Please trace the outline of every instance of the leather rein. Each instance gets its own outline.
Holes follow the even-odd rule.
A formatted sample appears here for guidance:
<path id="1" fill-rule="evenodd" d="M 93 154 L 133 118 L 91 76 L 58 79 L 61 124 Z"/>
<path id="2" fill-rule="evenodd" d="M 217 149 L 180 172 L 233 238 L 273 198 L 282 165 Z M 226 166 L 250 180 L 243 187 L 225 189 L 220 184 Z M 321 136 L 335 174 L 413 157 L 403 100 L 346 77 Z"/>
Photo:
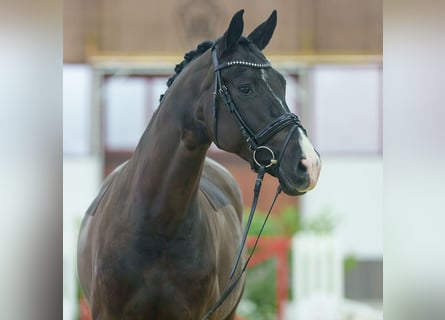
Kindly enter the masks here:
<path id="1" fill-rule="evenodd" d="M 217 128 L 218 111 L 218 100 L 219 96 L 234 116 L 240 128 L 241 133 L 252 151 L 253 164 L 251 163 L 253 169 L 258 172 L 254 188 L 254 195 L 248 219 L 243 234 L 242 240 L 238 249 L 237 254 L 227 281 L 225 289 L 218 300 L 211 307 L 201 320 L 208 320 L 212 315 L 223 303 L 232 292 L 242 277 L 255 250 L 264 227 L 277 198 L 281 191 L 280 185 L 278 187 L 271 205 L 257 237 L 253 247 L 238 276 L 234 279 L 234 275 L 239 263 L 251 224 L 254 216 L 263 179 L 266 169 L 274 165 L 279 167 L 285 150 L 290 142 L 291 137 L 297 128 L 302 128 L 305 132 L 297 115 L 290 112 L 285 112 L 273 121 L 266 127 L 256 133 L 252 130 L 242 116 L 221 76 L 221 70 L 235 66 L 243 66 L 260 69 L 266 69 L 271 67 L 271 62 L 261 63 L 256 63 L 244 61 L 231 61 L 220 64 L 218 60 L 216 46 L 216 41 L 211 48 L 215 78 L 215 87 L 213 105 L 213 114 L 214 142 L 219 148 Z M 273 150 L 265 145 L 274 135 L 291 125 L 292 127 L 287 136 L 279 153 L 278 158 Z M 263 150 L 270 154 L 269 162 L 260 161 L 257 157 L 257 153 Z"/>

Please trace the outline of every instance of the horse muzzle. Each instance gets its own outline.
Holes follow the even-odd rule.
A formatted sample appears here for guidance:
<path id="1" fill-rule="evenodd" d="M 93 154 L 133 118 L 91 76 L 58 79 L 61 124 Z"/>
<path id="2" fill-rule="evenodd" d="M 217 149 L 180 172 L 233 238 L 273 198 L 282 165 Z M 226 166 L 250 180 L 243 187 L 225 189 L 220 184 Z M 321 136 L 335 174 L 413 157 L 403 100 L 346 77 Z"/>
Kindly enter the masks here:
<path id="1" fill-rule="evenodd" d="M 311 159 L 304 158 L 300 159 L 297 165 L 291 168 L 287 168 L 281 167 L 278 170 L 278 178 L 281 188 L 286 194 L 294 196 L 298 195 L 302 195 L 311 190 L 315 187 L 318 181 L 319 176 L 321 169 L 321 161 L 319 157 Z"/>

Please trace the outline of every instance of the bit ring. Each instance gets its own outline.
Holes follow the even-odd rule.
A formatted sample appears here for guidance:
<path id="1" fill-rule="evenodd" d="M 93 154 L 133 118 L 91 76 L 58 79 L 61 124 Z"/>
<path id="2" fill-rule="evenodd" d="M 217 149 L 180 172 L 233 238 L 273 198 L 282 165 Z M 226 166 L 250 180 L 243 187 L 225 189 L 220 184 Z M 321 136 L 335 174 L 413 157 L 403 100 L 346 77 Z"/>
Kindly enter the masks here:
<path id="1" fill-rule="evenodd" d="M 277 163 L 277 160 L 275 159 L 275 155 L 273 151 L 268 147 L 264 146 L 260 146 L 256 148 L 253 153 L 253 159 L 254 161 L 259 167 L 263 165 L 256 159 L 256 152 L 261 149 L 264 149 L 268 151 L 271 155 L 271 159 L 269 164 L 263 166 L 266 168 L 267 168 Z"/>

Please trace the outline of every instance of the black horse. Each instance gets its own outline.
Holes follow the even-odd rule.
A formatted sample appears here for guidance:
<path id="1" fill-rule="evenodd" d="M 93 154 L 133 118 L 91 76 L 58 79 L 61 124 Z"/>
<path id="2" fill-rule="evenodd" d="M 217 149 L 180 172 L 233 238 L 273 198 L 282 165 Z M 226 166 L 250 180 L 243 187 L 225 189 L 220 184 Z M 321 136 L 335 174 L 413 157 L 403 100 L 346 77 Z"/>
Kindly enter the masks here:
<path id="1" fill-rule="evenodd" d="M 317 181 L 321 164 L 318 154 L 311 145 L 297 116 L 289 111 L 285 101 L 285 81 L 260 51 L 269 43 L 276 25 L 276 11 L 247 37 L 242 37 L 243 23 L 242 10 L 234 15 L 225 34 L 214 42 L 206 41 L 187 54 L 168 83 L 169 87 L 161 100 L 160 105 L 141 138 L 131 159 L 112 172 L 106 179 L 99 194 L 88 210 L 82 222 L 78 245 L 78 271 L 83 292 L 91 307 L 93 320 L 132 319 L 233 319 L 244 288 L 244 277 L 228 292 L 228 277 L 242 237 L 242 202 L 239 189 L 229 172 L 205 155 L 212 141 L 221 149 L 238 155 L 249 162 L 254 171 L 263 170 L 278 178 L 282 190 L 289 195 L 301 195 L 313 188 Z M 235 269 L 235 276 L 241 275 L 241 266 Z M 225 299 L 219 300 L 222 294 L 228 295 Z M 215 306 L 218 300 L 223 304 Z"/>

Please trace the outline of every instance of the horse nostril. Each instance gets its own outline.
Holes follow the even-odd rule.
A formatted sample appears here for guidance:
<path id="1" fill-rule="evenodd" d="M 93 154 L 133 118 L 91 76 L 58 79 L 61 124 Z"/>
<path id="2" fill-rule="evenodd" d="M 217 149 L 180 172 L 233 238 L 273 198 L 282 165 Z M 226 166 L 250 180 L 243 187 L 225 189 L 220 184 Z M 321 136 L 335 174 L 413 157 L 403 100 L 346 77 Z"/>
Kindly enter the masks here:
<path id="1" fill-rule="evenodd" d="M 301 159 L 298 164 L 298 168 L 297 166 L 298 172 L 303 172 L 303 173 L 307 172 L 308 168 L 308 161 L 305 159 Z"/>

